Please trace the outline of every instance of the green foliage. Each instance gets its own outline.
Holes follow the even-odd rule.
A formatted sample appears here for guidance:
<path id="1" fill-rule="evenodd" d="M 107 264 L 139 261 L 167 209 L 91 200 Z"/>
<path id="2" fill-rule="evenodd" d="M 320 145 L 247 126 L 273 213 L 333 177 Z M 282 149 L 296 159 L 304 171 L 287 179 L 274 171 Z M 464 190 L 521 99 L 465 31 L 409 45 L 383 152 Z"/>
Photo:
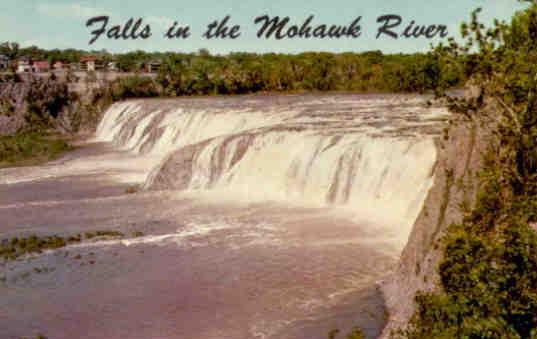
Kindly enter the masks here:
<path id="1" fill-rule="evenodd" d="M 448 87 L 458 86 L 465 80 L 461 69 L 451 67 L 433 53 L 404 55 L 400 54 L 385 55 L 378 51 L 359 53 L 347 53 L 307 52 L 295 55 L 270 53 L 266 54 L 244 53 L 233 53 L 222 56 L 210 55 L 207 50 L 196 53 L 150 53 L 139 51 L 113 55 L 104 51 L 94 52 L 90 52 L 104 60 L 116 60 L 119 71 L 139 73 L 144 71 L 143 66 L 148 61 L 156 60 L 162 63 L 157 79 L 153 82 L 146 77 L 133 77 L 116 80 L 112 94 L 115 100 L 134 97 L 196 95 L 219 94 L 241 94 L 265 91 L 333 91 L 374 92 L 421 92 L 431 90 L 441 84 Z M 36 59 L 45 59 L 51 61 L 78 62 L 81 57 L 91 53 L 74 50 L 45 50 L 35 47 L 21 48 L 15 43 L 5 43 L 0 46 L 0 52 L 14 58 L 26 56 Z"/>
<path id="2" fill-rule="evenodd" d="M 346 339 L 365 339 L 365 336 L 360 328 L 356 327 L 355 327 L 347 334 Z M 335 329 L 335 330 L 330 331 L 328 334 L 328 339 L 336 339 L 340 333 L 340 330 Z"/>
<path id="3" fill-rule="evenodd" d="M 154 97 L 158 96 L 171 97 L 190 95 L 223 95 L 281 91 L 286 92 L 319 91 L 386 92 L 423 92 L 434 89 L 441 84 L 447 87 L 454 87 L 464 81 L 461 69 L 451 68 L 447 69 L 442 60 L 433 54 L 395 55 L 384 55 L 380 52 L 369 52 L 360 54 L 350 53 L 337 54 L 308 52 L 296 55 L 235 53 L 225 56 L 213 56 L 207 53 L 199 54 L 190 54 L 168 53 L 161 56 L 163 63 L 155 80 L 145 76 L 136 75 L 120 78 L 112 82 L 109 87 L 96 96 L 115 101 L 130 98 Z M 149 56 L 138 56 L 145 59 Z"/>
<path id="4" fill-rule="evenodd" d="M 432 90 L 441 83 L 447 86 L 456 86 L 464 80 L 461 73 L 454 70 L 441 72 L 443 66 L 434 54 L 392 55 L 384 55 L 380 52 L 352 53 L 337 54 L 322 52 L 309 52 L 296 55 L 276 54 L 268 54 L 262 55 L 246 53 L 233 53 L 226 56 L 213 56 L 206 54 L 167 54 L 163 56 L 163 63 L 156 81 L 162 86 L 164 96 L 215 94 L 240 94 L 264 91 L 309 91 L 404 92 Z"/>
<path id="5" fill-rule="evenodd" d="M 57 249 L 66 246 L 68 242 L 63 238 L 58 236 L 40 237 L 33 235 L 26 238 L 19 238 L 5 239 L 0 242 L 0 257 L 4 258 L 4 260 L 13 260 L 25 254 L 38 253 L 48 249 Z"/>
<path id="6" fill-rule="evenodd" d="M 461 46 L 451 39 L 449 47 L 440 46 L 437 51 L 439 57 L 452 63 L 461 62 L 465 73 L 481 93 L 473 99 L 449 99 L 453 111 L 465 114 L 469 119 L 488 118 L 495 122 L 498 142 L 491 145 L 484 158 L 476 204 L 465 218 L 463 224 L 451 226 L 443 240 L 444 255 L 438 269 L 443 292 L 419 294 L 416 298 L 417 309 L 407 330 L 397 334 L 408 339 L 450 338 L 481 339 L 537 339 L 537 235 L 529 224 L 537 222 L 537 6 L 533 4 L 527 9 L 515 15 L 510 24 L 498 22 L 490 29 L 478 22 L 479 9 L 473 13 L 471 22 L 462 26 L 463 35 L 467 38 L 467 43 Z"/>
<path id="7" fill-rule="evenodd" d="M 64 152 L 70 149 L 70 146 L 62 139 L 58 137 L 37 132 L 23 132 L 10 136 L 0 136 L 0 167 L 20 165 L 37 163 L 43 161 L 47 161 L 55 158 Z"/>
<path id="8" fill-rule="evenodd" d="M 0 44 L 0 54 L 6 55 L 12 60 L 24 57 L 29 57 L 34 60 L 47 60 L 52 64 L 57 61 L 69 62 L 77 62 L 84 56 L 91 55 L 97 55 L 106 60 L 111 59 L 111 55 L 105 51 L 93 51 L 89 52 L 80 50 L 72 49 L 58 50 L 60 49 L 46 50 L 42 49 L 36 46 L 22 47 L 16 42 L 5 42 Z"/>
<path id="9" fill-rule="evenodd" d="M 134 237 L 135 238 L 144 236 L 144 233 L 140 231 L 134 231 L 132 235 L 132 237 Z"/>
<path id="10" fill-rule="evenodd" d="M 26 120 L 31 123 L 28 125 L 35 130 L 45 127 L 51 126 L 53 119 L 57 118 L 62 110 L 69 106 L 70 103 L 76 99 L 76 95 L 69 92 L 67 83 L 58 81 L 52 78 L 46 78 L 33 77 L 28 85 L 29 90 L 25 98 L 27 106 Z"/>
<path id="11" fill-rule="evenodd" d="M 430 90 L 441 84 L 445 86 L 458 86 L 465 80 L 461 69 L 449 67 L 431 53 L 406 55 L 400 54 L 384 55 L 379 50 L 362 53 L 347 53 L 307 52 L 295 55 L 270 53 L 266 54 L 244 53 L 233 53 L 223 56 L 211 55 L 206 49 L 195 53 L 149 52 L 137 51 L 114 55 L 105 51 L 57 50 L 45 50 L 34 46 L 22 48 L 16 43 L 6 42 L 0 45 L 0 54 L 4 54 L 14 59 L 26 56 L 36 60 L 48 60 L 52 63 L 58 61 L 69 62 L 79 62 L 82 56 L 95 55 L 106 62 L 115 60 L 120 71 L 137 73 L 144 71 L 143 64 L 153 60 L 163 62 L 156 82 L 161 86 L 159 95 L 167 96 L 218 94 L 240 94 L 264 91 L 306 91 L 405 92 Z M 133 89 L 133 79 L 130 84 L 122 83 L 125 87 Z M 142 90 L 142 96 L 147 96 Z"/>
<path id="12" fill-rule="evenodd" d="M 105 230 L 103 231 L 99 231 L 87 232 L 84 234 L 87 240 L 88 239 L 92 239 L 96 237 L 122 237 L 125 235 L 124 234 L 118 231 L 109 231 Z"/>
<path id="13" fill-rule="evenodd" d="M 531 338 L 532 331 L 537 327 L 537 235 L 524 222 L 504 225 L 493 235 L 486 236 L 468 225 L 453 226 L 445 239 L 445 258 L 440 265 L 439 272 L 444 292 L 440 294 L 421 294 L 416 299 L 418 308 L 412 321 L 410 330 L 405 333 L 407 339 L 444 338 Z"/>
<path id="14" fill-rule="evenodd" d="M 116 101 L 131 98 L 139 98 L 158 97 L 161 93 L 157 83 L 153 79 L 146 77 L 130 76 L 128 77 L 120 78 L 110 84 L 110 94 L 113 101 Z"/>
<path id="15" fill-rule="evenodd" d="M 0 98 L 0 116 L 2 116 L 2 115 L 10 117 L 10 116 L 14 115 L 15 111 L 15 107 L 14 103 L 9 100 L 2 98 Z"/>
<path id="16" fill-rule="evenodd" d="M 33 235 L 25 238 L 23 237 L 16 237 L 9 239 L 0 240 L 0 258 L 7 260 L 14 260 L 21 256 L 28 254 L 42 253 L 44 250 L 51 249 L 56 249 L 64 247 L 70 244 L 80 243 L 83 238 L 81 234 L 78 234 L 67 237 L 62 237 L 57 235 L 44 237 L 40 237 Z M 98 237 L 103 238 L 115 238 L 122 237 L 125 235 L 119 231 L 107 230 L 98 230 L 100 231 L 86 232 L 84 237 L 88 240 Z"/>
<path id="17" fill-rule="evenodd" d="M 347 339 L 365 339 L 365 335 L 363 334 L 362 330 L 358 328 L 354 328 L 347 336 Z"/>

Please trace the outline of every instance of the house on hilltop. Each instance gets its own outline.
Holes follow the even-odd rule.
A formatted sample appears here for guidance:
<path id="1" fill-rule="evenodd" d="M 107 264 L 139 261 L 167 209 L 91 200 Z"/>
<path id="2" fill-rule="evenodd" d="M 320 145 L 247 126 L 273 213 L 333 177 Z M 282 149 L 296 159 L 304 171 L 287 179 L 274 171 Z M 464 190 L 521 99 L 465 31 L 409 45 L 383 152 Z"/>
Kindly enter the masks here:
<path id="1" fill-rule="evenodd" d="M 82 67 L 80 63 L 76 62 L 72 62 L 68 64 L 67 63 L 66 68 L 69 70 L 74 72 L 79 71 L 80 71 Z"/>
<path id="2" fill-rule="evenodd" d="M 149 61 L 144 64 L 145 71 L 149 73 L 154 73 L 158 72 L 162 64 L 163 63 L 159 60 L 155 59 Z"/>
<path id="3" fill-rule="evenodd" d="M 24 56 L 20 58 L 19 58 L 17 62 L 17 73 L 28 73 L 32 72 L 32 68 L 31 61 L 30 57 Z"/>
<path id="4" fill-rule="evenodd" d="M 118 70 L 117 63 L 116 61 L 109 61 L 107 65 L 107 69 L 110 71 L 116 71 Z"/>
<path id="5" fill-rule="evenodd" d="M 64 62 L 60 61 L 56 61 L 53 65 L 53 69 L 56 70 L 61 70 L 65 68 L 66 64 Z"/>
<path id="6" fill-rule="evenodd" d="M 48 61 L 44 60 L 39 60 L 41 61 L 34 61 L 32 65 L 32 68 L 33 72 L 38 73 L 42 73 L 51 71 L 50 70 L 50 65 Z"/>
<path id="7" fill-rule="evenodd" d="M 86 56 L 81 58 L 80 62 L 81 70 L 89 72 L 103 70 L 105 66 L 103 61 L 96 57 L 97 56 L 89 55 L 91 56 Z"/>
<path id="8" fill-rule="evenodd" d="M 0 54 L 0 71 L 4 71 L 8 69 L 9 67 L 9 63 L 10 59 L 7 56 Z"/>

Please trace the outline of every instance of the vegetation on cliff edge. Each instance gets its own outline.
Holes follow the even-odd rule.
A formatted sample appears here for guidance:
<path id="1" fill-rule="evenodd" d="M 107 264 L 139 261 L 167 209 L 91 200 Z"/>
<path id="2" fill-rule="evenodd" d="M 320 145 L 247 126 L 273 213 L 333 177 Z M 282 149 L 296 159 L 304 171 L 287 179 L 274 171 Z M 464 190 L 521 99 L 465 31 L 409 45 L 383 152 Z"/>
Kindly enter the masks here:
<path id="1" fill-rule="evenodd" d="M 531 226 L 537 221 L 537 5 L 533 2 L 526 10 L 516 14 L 510 24 L 496 21 L 494 27 L 488 29 L 477 20 L 479 10 L 473 13 L 471 22 L 462 26 L 466 44 L 458 44 L 452 39 L 449 46 L 440 46 L 437 50 L 439 57 L 462 62 L 466 75 L 478 88 L 478 95 L 469 99 L 449 99 L 452 109 L 463 114 L 474 122 L 488 120 L 494 128 L 496 142 L 492 143 L 484 158 L 483 168 L 479 176 L 479 189 L 475 206 L 469 211 L 461 224 L 451 226 L 443 240 L 443 258 L 439 266 L 441 292 L 419 294 L 416 298 L 417 308 L 408 328 L 395 336 L 410 339 L 537 339 L 537 236 Z"/>

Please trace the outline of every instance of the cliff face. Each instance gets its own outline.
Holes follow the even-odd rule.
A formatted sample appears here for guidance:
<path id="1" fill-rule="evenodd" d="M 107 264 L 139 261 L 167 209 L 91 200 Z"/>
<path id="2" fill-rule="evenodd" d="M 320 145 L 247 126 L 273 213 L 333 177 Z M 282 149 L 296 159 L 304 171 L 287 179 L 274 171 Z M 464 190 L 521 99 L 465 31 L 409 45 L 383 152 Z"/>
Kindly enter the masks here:
<path id="1" fill-rule="evenodd" d="M 28 83 L 8 81 L 9 82 L 0 82 L 0 136 L 12 134 L 25 125 L 24 113 L 27 109 L 27 107 L 25 99 L 29 91 Z"/>
<path id="2" fill-rule="evenodd" d="M 450 224 L 461 222 L 463 215 L 462 206 L 472 207 L 477 189 L 477 175 L 482 163 L 482 156 L 488 146 L 494 139 L 491 129 L 493 123 L 481 121 L 471 121 L 461 117 L 454 120 L 449 131 L 449 136 L 437 141 L 438 155 L 434 183 L 425 201 L 424 206 L 415 223 L 407 244 L 401 256 L 400 262 L 392 277 L 381 283 L 381 287 L 384 293 L 389 314 L 389 321 L 380 338 L 387 339 L 393 329 L 404 328 L 412 316 L 415 307 L 414 298 L 418 291 L 433 291 L 438 288 L 438 279 L 437 268 L 442 255 L 440 240 Z"/>
<path id="3" fill-rule="evenodd" d="M 0 135 L 6 135 L 13 134 L 26 125 L 29 117 L 30 113 L 35 115 L 44 120 L 53 120 L 57 118 L 67 109 L 71 102 L 72 98 L 68 91 L 67 83 L 51 78 L 37 78 L 30 75 L 8 78 L 0 79 Z"/>
<path id="4" fill-rule="evenodd" d="M 85 92 L 80 90 L 73 89 L 73 84 L 63 77 L 37 76 L 30 74 L 23 74 L 10 77 L 0 78 L 0 135 L 12 135 L 27 125 L 30 112 L 37 115 L 44 121 L 50 121 L 56 130 L 66 133 L 74 133 L 84 129 L 92 130 L 95 126 L 100 115 L 106 105 L 95 100 L 94 88 L 87 87 Z"/>

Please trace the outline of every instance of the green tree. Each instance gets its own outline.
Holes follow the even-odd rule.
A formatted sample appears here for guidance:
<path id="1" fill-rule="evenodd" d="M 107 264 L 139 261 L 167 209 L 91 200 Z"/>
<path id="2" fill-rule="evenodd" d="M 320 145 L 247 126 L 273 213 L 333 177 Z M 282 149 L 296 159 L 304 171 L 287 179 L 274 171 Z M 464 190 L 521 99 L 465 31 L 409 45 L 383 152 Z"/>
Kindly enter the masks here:
<path id="1" fill-rule="evenodd" d="M 438 46 L 436 56 L 448 65 L 459 64 L 479 94 L 474 98 L 446 98 L 454 112 L 462 113 L 469 119 L 494 121 L 497 143 L 493 143 L 484 158 L 484 164 L 480 177 L 480 188 L 475 206 L 468 214 L 462 224 L 451 226 L 443 240 L 443 259 L 438 267 L 442 292 L 419 294 L 416 299 L 417 309 L 407 330 L 398 334 L 409 339 L 449 338 L 518 339 L 537 339 L 537 235 L 528 224 L 537 222 L 537 95 L 537 5 L 532 4 L 527 9 L 516 14 L 510 23 L 496 21 L 489 29 L 478 21 L 479 9 L 473 13 L 470 23 L 461 25 L 465 43 L 460 44 L 451 38 L 448 46 Z M 447 84 L 440 82 L 441 87 Z"/>

